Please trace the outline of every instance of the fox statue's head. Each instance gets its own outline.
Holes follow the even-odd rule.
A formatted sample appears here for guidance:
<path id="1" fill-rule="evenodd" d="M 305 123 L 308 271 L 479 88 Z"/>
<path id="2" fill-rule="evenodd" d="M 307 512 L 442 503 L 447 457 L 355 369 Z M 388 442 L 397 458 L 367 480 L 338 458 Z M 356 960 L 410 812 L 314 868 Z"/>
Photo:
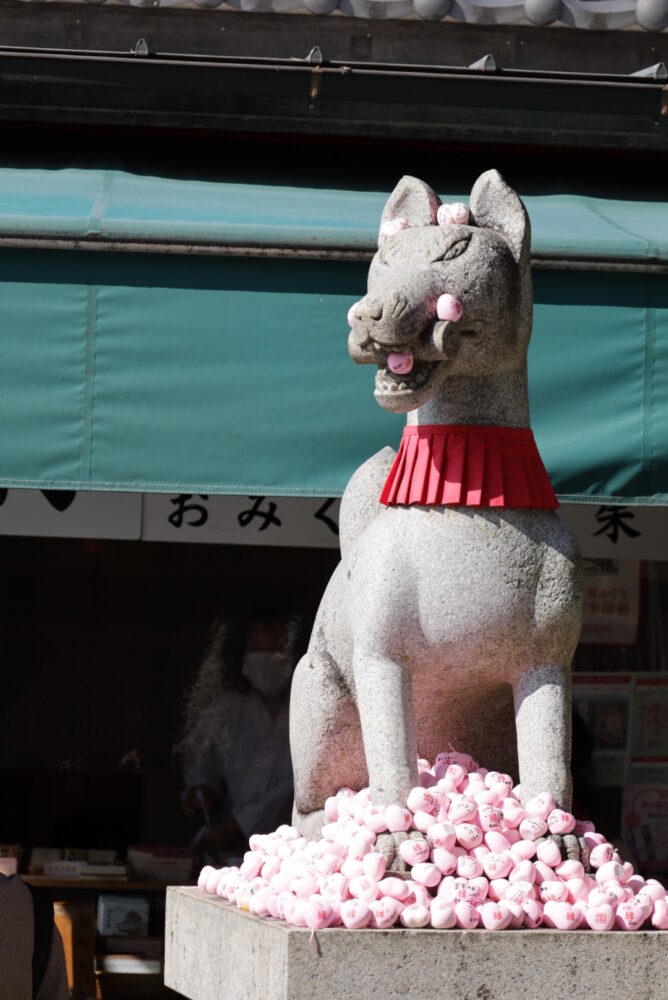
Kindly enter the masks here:
<path id="1" fill-rule="evenodd" d="M 480 175 L 472 190 L 468 212 L 464 205 L 443 206 L 434 191 L 421 180 L 406 176 L 398 184 L 383 210 L 378 249 L 370 265 L 367 294 L 350 309 L 349 353 L 356 363 L 378 365 L 374 394 L 380 405 L 391 412 L 405 412 L 419 408 L 438 393 L 447 393 L 448 379 L 497 375 L 524 370 L 532 320 L 532 290 L 530 270 L 530 224 L 522 201 L 495 170 Z"/>

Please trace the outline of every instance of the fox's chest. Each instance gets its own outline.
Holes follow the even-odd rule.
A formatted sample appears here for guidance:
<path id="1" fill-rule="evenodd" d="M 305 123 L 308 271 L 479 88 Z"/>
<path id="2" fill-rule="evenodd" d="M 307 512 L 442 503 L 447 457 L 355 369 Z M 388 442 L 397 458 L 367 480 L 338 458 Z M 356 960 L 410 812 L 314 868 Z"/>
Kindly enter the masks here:
<path id="1" fill-rule="evenodd" d="M 470 508 L 391 508 L 383 512 L 361 537 L 351 560 L 351 606 L 356 614 L 380 622 L 379 628 L 392 643 L 391 633 L 404 645 L 427 653 L 457 646 L 471 650 L 496 644 L 500 648 L 510 641 L 515 649 L 532 630 L 546 544 L 540 526 L 543 511 L 476 511 Z"/>

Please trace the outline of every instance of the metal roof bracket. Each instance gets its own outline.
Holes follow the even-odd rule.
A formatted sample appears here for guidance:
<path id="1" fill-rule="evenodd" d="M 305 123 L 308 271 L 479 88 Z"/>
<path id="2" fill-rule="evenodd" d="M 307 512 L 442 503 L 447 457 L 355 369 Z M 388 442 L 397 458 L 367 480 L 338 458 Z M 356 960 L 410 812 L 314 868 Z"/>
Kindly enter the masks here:
<path id="1" fill-rule="evenodd" d="M 495 72 L 497 68 L 495 60 L 492 54 L 488 53 L 468 66 L 469 69 L 477 70 L 483 72 Z"/>
<path id="2" fill-rule="evenodd" d="M 631 73 L 630 76 L 635 77 L 649 78 L 656 80 L 668 80 L 668 71 L 665 64 L 662 61 L 653 65 Z"/>

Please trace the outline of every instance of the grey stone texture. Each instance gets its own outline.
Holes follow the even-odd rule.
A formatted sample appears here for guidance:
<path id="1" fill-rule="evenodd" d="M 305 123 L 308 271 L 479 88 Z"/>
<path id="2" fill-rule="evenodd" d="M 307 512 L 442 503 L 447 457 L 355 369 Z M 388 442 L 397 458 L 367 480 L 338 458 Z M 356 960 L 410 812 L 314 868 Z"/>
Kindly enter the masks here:
<path id="1" fill-rule="evenodd" d="M 543 929 L 508 931 L 362 930 L 328 929 L 314 933 L 272 920 L 259 919 L 216 897 L 192 888 L 168 888 L 167 901 L 165 984 L 193 1000 L 398 1000 L 411 996 L 424 1000 L 519 1000 L 524 997 L 559 1000 L 574 996 L 595 1000 L 665 1000 L 668 977 L 668 934 L 664 932 L 566 932 Z"/>
<path id="2" fill-rule="evenodd" d="M 570 809 L 570 665 L 581 627 L 581 574 L 578 548 L 566 524 L 551 510 L 456 507 L 380 507 L 378 498 L 395 453 L 386 448 L 354 473 L 341 506 L 342 558 L 322 599 L 308 651 L 295 672 L 291 700 L 291 747 L 295 780 L 295 823 L 309 838 L 319 835 L 324 801 L 341 787 L 370 787 L 375 804 L 402 802 L 417 781 L 416 755 L 432 758 L 450 745 L 472 754 L 481 765 L 520 776 L 522 800 L 549 790 L 562 808 Z M 428 186 L 412 177 L 401 180 L 387 204 L 382 220 L 405 219 L 410 226 L 383 240 L 369 270 L 368 293 L 352 311 L 349 350 L 355 362 L 376 365 L 375 398 L 386 410 L 406 412 L 409 424 L 463 423 L 526 427 L 529 423 L 526 357 L 532 318 L 528 217 L 522 203 L 495 170 L 481 175 L 472 190 L 470 225 L 435 226 L 438 198 Z M 459 297 L 464 309 L 458 324 L 436 321 L 435 302 L 443 291 Z M 410 377 L 392 375 L 386 365 L 389 351 L 411 348 L 416 362 Z M 391 863 L 393 848 L 383 845 Z"/>

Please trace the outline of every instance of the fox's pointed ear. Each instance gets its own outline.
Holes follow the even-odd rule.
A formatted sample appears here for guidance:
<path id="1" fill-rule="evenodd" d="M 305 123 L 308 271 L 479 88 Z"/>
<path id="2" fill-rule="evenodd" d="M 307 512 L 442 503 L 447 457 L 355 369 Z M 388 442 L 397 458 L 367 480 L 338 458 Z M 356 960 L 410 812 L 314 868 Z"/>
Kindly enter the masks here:
<path id="1" fill-rule="evenodd" d="M 431 187 L 422 181 L 411 176 L 404 176 L 398 183 L 389 198 L 382 213 L 381 224 L 393 221 L 397 219 L 405 219 L 409 227 L 422 227 L 436 224 L 438 207 L 442 203 Z"/>
<path id="2" fill-rule="evenodd" d="M 531 236 L 529 219 L 525 208 L 519 197 L 507 184 L 497 170 L 489 170 L 481 175 L 473 186 L 470 201 L 471 221 L 481 228 L 486 228 L 499 232 L 506 240 L 516 261 L 520 264 L 528 263 L 530 252 L 530 242 Z"/>

